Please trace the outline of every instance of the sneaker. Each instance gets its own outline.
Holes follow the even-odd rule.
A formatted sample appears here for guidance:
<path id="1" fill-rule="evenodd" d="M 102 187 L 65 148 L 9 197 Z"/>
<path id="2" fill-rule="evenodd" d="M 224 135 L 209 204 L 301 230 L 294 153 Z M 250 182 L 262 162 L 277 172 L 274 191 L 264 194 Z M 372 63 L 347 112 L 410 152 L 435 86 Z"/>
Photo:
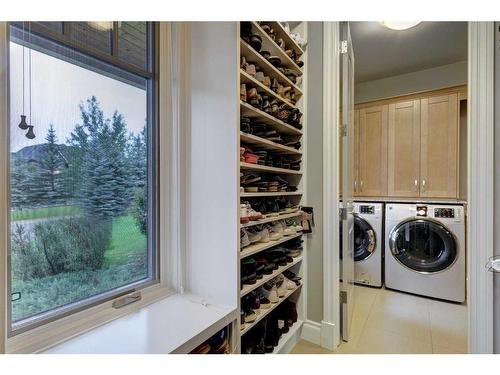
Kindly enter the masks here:
<path id="1" fill-rule="evenodd" d="M 275 217 L 279 216 L 279 211 L 280 211 L 278 203 L 276 199 L 268 199 L 266 202 L 266 206 L 268 214 L 268 217 Z"/>
<path id="2" fill-rule="evenodd" d="M 278 291 L 277 293 L 277 288 L 273 280 L 270 281 L 264 284 L 262 289 L 264 297 L 266 298 L 273 304 L 277 303 L 279 300 Z"/>
<path id="3" fill-rule="evenodd" d="M 296 283 L 290 280 L 285 276 L 284 279 L 284 283 L 286 286 L 288 291 L 289 290 L 293 290 L 297 288 L 297 287 Z"/>
<path id="4" fill-rule="evenodd" d="M 301 250 L 297 249 L 287 249 L 286 251 L 286 255 L 290 257 L 295 258 L 299 257 L 301 254 Z"/>
<path id="5" fill-rule="evenodd" d="M 247 215 L 250 221 L 256 221 L 262 219 L 262 214 L 259 212 L 254 210 L 251 206 L 249 202 L 245 202 L 246 207 L 247 211 Z"/>
<path id="6" fill-rule="evenodd" d="M 248 233 L 243 227 L 240 231 L 240 249 L 242 249 L 245 247 L 250 245 L 250 240 L 248 234 Z"/>
<path id="7" fill-rule="evenodd" d="M 275 241 L 281 239 L 283 236 L 283 229 L 282 225 L 278 222 L 273 222 L 275 223 L 269 223 L 267 226 L 270 235 L 270 239 Z"/>
<path id="8" fill-rule="evenodd" d="M 259 233 L 261 238 L 260 238 L 258 242 L 265 243 L 271 242 L 270 241 L 270 234 L 268 229 L 266 228 L 268 227 L 262 227 L 262 229 L 258 230 L 257 233 Z"/>
<path id="9" fill-rule="evenodd" d="M 240 223 L 243 224 L 248 223 L 250 220 L 248 213 L 247 206 L 246 204 L 240 204 Z"/>
<path id="10" fill-rule="evenodd" d="M 248 229 L 250 230 L 247 230 L 248 237 L 251 244 L 254 243 L 259 242 L 262 236 L 263 235 L 259 232 L 252 230 Z"/>
<path id="11" fill-rule="evenodd" d="M 245 313 L 243 309 L 241 309 L 240 314 L 240 329 L 242 332 L 245 328 Z"/>
<path id="12" fill-rule="evenodd" d="M 286 225 L 287 224 L 283 221 L 280 221 L 279 223 L 282 227 L 283 231 L 283 235 L 286 236 L 291 236 L 295 234 L 296 233 L 294 229 Z"/>
<path id="13" fill-rule="evenodd" d="M 287 293 L 288 290 L 286 285 L 284 276 L 281 274 L 275 278 L 275 284 L 277 289 L 277 293 L 279 298 L 283 298 Z"/>
<path id="14" fill-rule="evenodd" d="M 251 309 L 247 309 L 245 312 L 245 323 L 253 323 L 256 319 L 257 315 L 255 311 Z"/>
<path id="15" fill-rule="evenodd" d="M 269 299 L 265 297 L 262 288 L 259 288 L 256 292 L 259 298 L 260 306 L 261 309 L 268 309 L 271 307 L 271 303 Z"/>

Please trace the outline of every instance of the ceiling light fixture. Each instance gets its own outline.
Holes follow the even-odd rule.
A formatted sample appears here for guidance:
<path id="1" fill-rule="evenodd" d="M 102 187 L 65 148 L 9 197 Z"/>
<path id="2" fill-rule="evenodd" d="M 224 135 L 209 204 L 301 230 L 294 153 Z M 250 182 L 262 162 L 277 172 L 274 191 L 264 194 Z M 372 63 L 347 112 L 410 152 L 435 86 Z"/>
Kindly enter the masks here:
<path id="1" fill-rule="evenodd" d="M 382 21 L 379 23 L 386 27 L 393 30 L 404 30 L 409 29 L 416 26 L 422 22 L 420 21 L 407 22 L 387 21 Z"/>

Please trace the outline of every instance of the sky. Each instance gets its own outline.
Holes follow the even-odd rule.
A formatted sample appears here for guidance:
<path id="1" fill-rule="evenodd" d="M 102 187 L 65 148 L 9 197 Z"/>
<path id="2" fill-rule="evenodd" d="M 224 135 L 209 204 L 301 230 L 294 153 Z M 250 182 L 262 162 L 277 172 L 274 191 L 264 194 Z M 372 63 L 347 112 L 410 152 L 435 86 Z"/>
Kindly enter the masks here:
<path id="1" fill-rule="evenodd" d="M 25 137 L 25 131 L 18 128 L 20 117 L 23 111 L 22 102 L 22 76 L 23 66 L 22 61 L 23 47 L 14 43 L 10 43 L 10 112 L 11 152 L 15 152 L 27 146 L 46 142 L 45 137 L 50 124 L 54 126 L 59 143 L 65 143 L 75 125 L 81 123 L 79 104 L 94 94 L 100 103 L 106 118 L 110 118 L 116 109 L 123 114 L 129 131 L 136 133 L 140 132 L 145 124 L 147 103 L 146 98 L 146 91 L 72 64 L 32 50 L 31 60 L 32 70 L 31 74 L 32 80 L 32 122 L 29 118 L 29 75 L 28 64 L 29 49 L 25 48 L 25 112 L 28 124 L 34 125 L 35 139 L 30 140 Z"/>

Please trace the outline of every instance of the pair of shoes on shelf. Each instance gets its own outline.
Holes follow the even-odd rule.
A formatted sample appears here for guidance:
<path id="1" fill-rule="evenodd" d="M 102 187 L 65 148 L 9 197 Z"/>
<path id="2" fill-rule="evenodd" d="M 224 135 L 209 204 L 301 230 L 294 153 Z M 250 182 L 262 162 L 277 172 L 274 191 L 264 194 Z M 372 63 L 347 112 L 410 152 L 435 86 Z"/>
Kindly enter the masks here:
<path id="1" fill-rule="evenodd" d="M 247 223 L 251 221 L 256 221 L 262 219 L 263 217 L 262 213 L 259 212 L 253 209 L 249 202 L 242 202 L 240 205 L 240 223 L 243 224 Z"/>

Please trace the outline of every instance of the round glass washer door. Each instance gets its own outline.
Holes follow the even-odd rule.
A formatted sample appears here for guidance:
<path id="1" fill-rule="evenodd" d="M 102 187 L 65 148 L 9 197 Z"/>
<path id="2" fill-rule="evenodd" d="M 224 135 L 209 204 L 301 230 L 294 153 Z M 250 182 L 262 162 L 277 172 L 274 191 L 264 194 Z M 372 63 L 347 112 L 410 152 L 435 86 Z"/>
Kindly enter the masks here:
<path id="1" fill-rule="evenodd" d="M 370 224 L 366 220 L 356 215 L 354 217 L 354 260 L 357 261 L 365 260 L 373 254 L 376 248 L 376 237 L 375 232 Z"/>
<path id="2" fill-rule="evenodd" d="M 395 227 L 391 232 L 389 240 L 390 251 L 397 261 L 406 267 L 412 270 L 423 273 L 436 273 L 447 269 L 454 263 L 457 257 L 457 248 L 455 239 L 452 233 L 444 226 L 438 222 L 432 220 L 419 218 L 421 219 L 410 219 L 402 222 Z"/>

